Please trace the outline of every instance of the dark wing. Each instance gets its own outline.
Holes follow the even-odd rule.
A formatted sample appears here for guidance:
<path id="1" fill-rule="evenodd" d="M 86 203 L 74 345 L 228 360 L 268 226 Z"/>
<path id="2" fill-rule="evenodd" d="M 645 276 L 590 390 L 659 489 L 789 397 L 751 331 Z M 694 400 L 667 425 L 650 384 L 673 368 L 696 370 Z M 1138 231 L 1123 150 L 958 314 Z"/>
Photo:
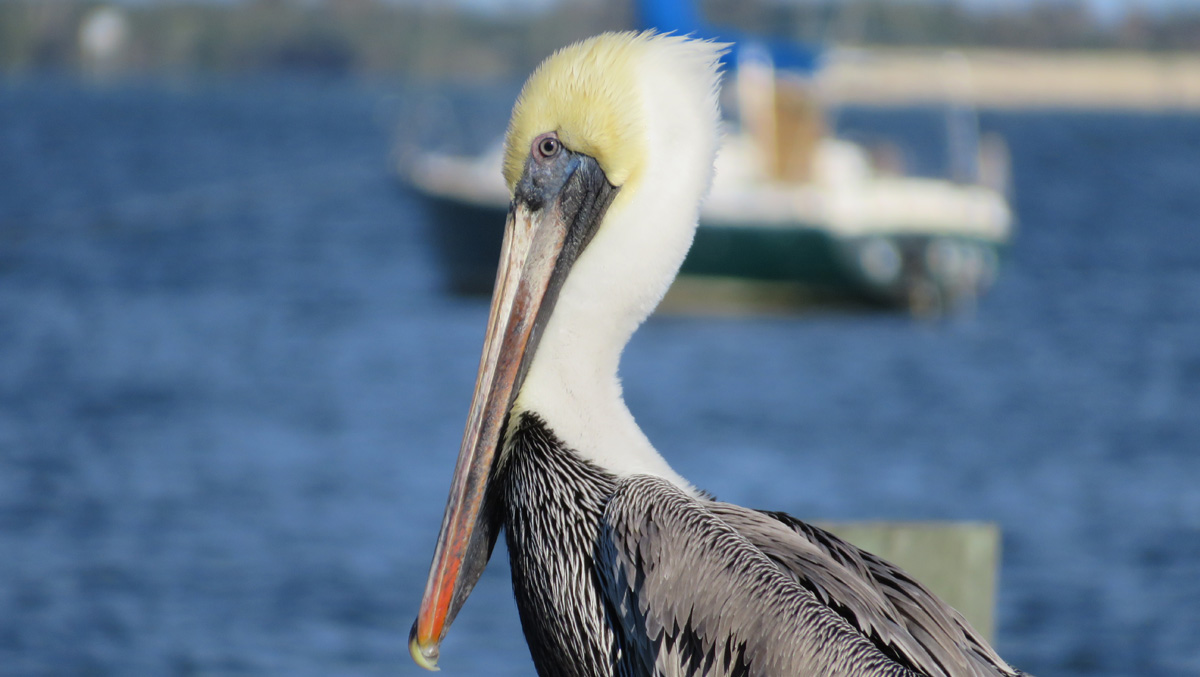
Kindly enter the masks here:
<path id="1" fill-rule="evenodd" d="M 716 516 L 743 535 L 778 566 L 852 624 L 884 652 L 915 671 L 932 676 L 1011 676 L 1019 674 L 999 657 L 960 614 L 899 568 L 818 528 L 781 513 L 766 513 L 714 501 L 709 507 Z"/>
<path id="2" fill-rule="evenodd" d="M 766 677 L 799 675 L 908 677 L 914 674 L 797 577 L 774 561 L 748 538 L 714 513 L 712 501 L 693 498 L 663 479 L 638 475 L 622 480 L 606 508 L 597 556 L 601 585 L 621 648 L 618 675 L 685 675 Z M 849 576 L 846 586 L 831 581 L 828 586 L 857 605 L 882 604 L 882 598 Z M 813 545 L 798 548 L 798 557 L 812 557 L 804 568 L 819 568 L 833 560 Z M 769 517 L 758 513 L 764 524 L 777 524 L 779 533 L 802 545 L 807 542 Z"/>

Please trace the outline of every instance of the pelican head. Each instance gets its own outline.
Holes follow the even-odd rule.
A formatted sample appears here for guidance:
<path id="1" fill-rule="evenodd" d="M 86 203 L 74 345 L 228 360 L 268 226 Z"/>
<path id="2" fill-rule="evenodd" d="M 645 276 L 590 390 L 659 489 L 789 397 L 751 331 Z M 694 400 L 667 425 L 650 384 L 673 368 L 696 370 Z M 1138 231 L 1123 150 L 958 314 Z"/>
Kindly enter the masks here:
<path id="1" fill-rule="evenodd" d="M 648 443 L 622 401 L 617 371 L 620 355 L 630 336 L 660 301 L 677 272 L 694 236 L 700 202 L 710 183 L 718 140 L 717 62 L 724 45 L 650 33 L 612 33 L 592 38 L 557 51 L 529 77 L 516 103 L 506 137 L 504 176 L 512 197 L 474 396 L 427 585 L 410 641 L 410 652 L 420 665 L 435 670 L 441 640 L 487 563 L 500 526 L 497 511 L 489 508 L 489 482 L 504 459 L 506 425 L 524 411 L 538 413 L 566 445 L 614 475 L 641 473 L 664 477 L 690 490 Z"/>

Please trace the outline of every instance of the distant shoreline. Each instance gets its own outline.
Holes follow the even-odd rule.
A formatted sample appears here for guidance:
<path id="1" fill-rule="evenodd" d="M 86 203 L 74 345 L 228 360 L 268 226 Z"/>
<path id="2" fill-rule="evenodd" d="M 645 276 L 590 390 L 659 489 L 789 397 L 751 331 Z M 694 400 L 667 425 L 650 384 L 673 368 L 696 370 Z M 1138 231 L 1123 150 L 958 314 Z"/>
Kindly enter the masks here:
<path id="1" fill-rule="evenodd" d="M 1183 53 L 1036 51 L 966 49 L 962 50 L 845 48 L 834 50 L 820 81 L 822 95 L 835 104 L 888 105 L 943 103 L 949 100 L 969 102 L 981 108 L 1014 109 L 1061 108 L 1200 111 L 1200 55 Z"/>

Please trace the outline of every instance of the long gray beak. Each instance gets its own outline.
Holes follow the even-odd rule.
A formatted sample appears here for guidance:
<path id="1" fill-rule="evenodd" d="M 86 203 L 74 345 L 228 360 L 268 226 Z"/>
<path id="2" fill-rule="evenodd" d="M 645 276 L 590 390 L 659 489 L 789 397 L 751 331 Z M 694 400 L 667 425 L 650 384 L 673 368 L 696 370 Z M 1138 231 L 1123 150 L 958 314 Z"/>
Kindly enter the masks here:
<path id="1" fill-rule="evenodd" d="M 417 664 L 436 671 L 440 644 L 452 622 L 487 564 L 501 524 L 497 501 L 489 487 L 507 418 L 567 272 L 594 233 L 617 190 L 609 184 L 594 158 L 564 150 L 549 162 L 529 158 L 510 207 L 481 359 L 467 423 L 436 548 L 419 612 L 410 635 L 410 652 Z"/>

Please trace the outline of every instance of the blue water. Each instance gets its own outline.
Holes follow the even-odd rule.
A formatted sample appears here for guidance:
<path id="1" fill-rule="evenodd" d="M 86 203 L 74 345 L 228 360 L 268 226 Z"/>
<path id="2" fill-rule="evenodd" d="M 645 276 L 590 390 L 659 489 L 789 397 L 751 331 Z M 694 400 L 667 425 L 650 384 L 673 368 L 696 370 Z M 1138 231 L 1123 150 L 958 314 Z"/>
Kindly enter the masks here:
<path id="1" fill-rule="evenodd" d="M 405 644 L 423 584 L 469 399 L 486 310 L 484 301 L 444 296 L 424 236 L 425 214 L 388 174 L 396 128 L 413 131 L 412 98 L 400 87 L 311 81 L 125 85 L 101 89 L 61 81 L 0 84 L 0 675 L 415 675 Z M 989 113 L 983 124 L 1009 138 L 1021 231 L 996 288 L 972 311 L 935 325 L 887 315 L 835 313 L 741 319 L 657 317 L 635 337 L 623 365 L 629 405 L 658 447 L 682 473 L 726 500 L 822 519 L 960 519 L 997 521 L 1005 534 L 996 646 L 1009 661 L 1041 675 L 1192 675 L 1200 673 L 1200 121 L 1195 116 L 1058 113 Z M 444 674 L 530 675 L 501 549 L 443 646 Z M 842 117 L 842 125 L 881 134 L 919 129 L 915 113 L 858 113 Z M 505 101 L 489 108 L 486 129 L 502 129 Z"/>

